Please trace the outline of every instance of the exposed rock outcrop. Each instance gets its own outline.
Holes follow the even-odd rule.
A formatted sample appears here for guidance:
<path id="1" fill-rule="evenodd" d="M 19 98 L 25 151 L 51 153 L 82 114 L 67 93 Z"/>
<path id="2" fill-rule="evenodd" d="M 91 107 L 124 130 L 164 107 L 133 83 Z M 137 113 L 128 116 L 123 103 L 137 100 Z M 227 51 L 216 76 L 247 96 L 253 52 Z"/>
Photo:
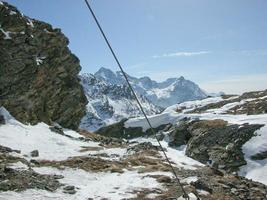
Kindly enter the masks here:
<path id="1" fill-rule="evenodd" d="M 5 124 L 5 120 L 3 115 L 0 115 L 0 125 L 1 125 Z"/>
<path id="2" fill-rule="evenodd" d="M 153 132 L 149 129 L 144 132 L 142 128 L 143 127 L 130 127 L 126 128 L 125 125 L 126 118 L 120 121 L 120 122 L 109 125 L 110 126 L 103 127 L 97 130 L 95 133 L 98 134 L 109 137 L 128 139 L 131 139 L 140 137 L 144 137 L 153 136 Z M 156 128 L 154 128 L 154 130 L 156 133 L 162 131 L 165 127 L 169 125 L 170 124 L 163 124 Z M 160 134 L 158 135 L 159 139 L 163 139 L 164 138 L 160 138 Z"/>
<path id="3" fill-rule="evenodd" d="M 87 101 L 77 76 L 81 68 L 77 57 L 71 53 L 68 47 L 68 40 L 59 29 L 55 29 L 49 24 L 27 17 L 22 14 L 14 7 L 4 2 L 0 4 L 0 100 L 0 106 L 4 106 L 14 117 L 23 122 L 35 124 L 41 121 L 48 123 L 56 122 L 64 127 L 76 129 L 78 126 L 82 117 L 85 113 L 85 108 Z"/>
<path id="4" fill-rule="evenodd" d="M 250 139 L 255 135 L 255 131 L 262 127 L 264 125 L 254 124 L 245 124 L 241 125 L 233 124 L 229 124 L 225 121 L 221 120 L 199 120 L 191 121 L 181 121 L 179 125 L 174 128 L 168 133 L 170 140 L 169 145 L 178 147 L 182 145 L 187 144 L 186 155 L 205 164 L 208 163 L 213 167 L 221 170 L 230 172 L 237 171 L 239 167 L 246 164 L 242 150 L 242 146 Z"/>

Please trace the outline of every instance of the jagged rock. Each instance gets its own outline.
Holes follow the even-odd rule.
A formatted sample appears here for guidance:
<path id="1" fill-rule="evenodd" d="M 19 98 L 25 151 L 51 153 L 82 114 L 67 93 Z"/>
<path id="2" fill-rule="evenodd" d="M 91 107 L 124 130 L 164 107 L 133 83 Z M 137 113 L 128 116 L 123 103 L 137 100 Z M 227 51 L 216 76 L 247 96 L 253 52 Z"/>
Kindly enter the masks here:
<path id="1" fill-rule="evenodd" d="M 34 150 L 30 153 L 31 157 L 38 157 L 39 155 L 39 151 L 38 150 Z"/>
<path id="2" fill-rule="evenodd" d="M 150 142 L 142 142 L 144 143 L 140 143 L 134 146 L 127 148 L 127 152 L 129 153 L 132 152 L 136 153 L 148 150 L 153 150 L 157 151 L 161 150 L 159 146 L 152 145 L 152 143 Z"/>
<path id="3" fill-rule="evenodd" d="M 32 159 L 29 161 L 33 164 L 38 166 L 39 165 L 40 165 L 39 161 L 35 160 L 36 159 Z"/>
<path id="4" fill-rule="evenodd" d="M 201 121 L 197 121 L 191 124 L 188 128 L 192 136 L 188 143 L 186 151 L 186 155 L 187 155 L 203 163 L 208 163 L 213 167 L 220 170 L 232 172 L 233 171 L 237 171 L 239 167 L 246 164 L 242 150 L 243 144 L 247 142 L 251 138 L 256 135 L 253 133 L 264 125 L 256 124 L 243 124 L 242 126 L 234 124 L 229 124 L 222 120 L 203 120 Z"/>
<path id="5" fill-rule="evenodd" d="M 168 176 L 163 175 L 161 176 L 157 179 L 158 182 L 163 183 L 171 183 L 172 181 L 172 179 Z"/>
<path id="6" fill-rule="evenodd" d="M 189 183 L 192 185 L 197 189 L 206 191 L 210 193 L 212 193 L 213 190 L 203 181 L 199 180 L 198 180 L 194 182 Z"/>
<path id="7" fill-rule="evenodd" d="M 267 151 L 263 151 L 265 152 L 261 152 L 251 156 L 251 159 L 256 160 L 263 160 L 267 158 Z"/>
<path id="8" fill-rule="evenodd" d="M 98 145 L 105 147 L 123 147 L 127 145 L 128 143 L 128 141 L 123 139 L 114 138 L 112 137 L 108 137 L 98 134 L 89 132 L 85 130 L 80 130 L 79 133 L 84 136 L 82 140 L 81 138 L 82 141 L 87 141 L 85 140 L 99 142 L 100 144 Z"/>
<path id="9" fill-rule="evenodd" d="M 145 137 L 152 136 L 154 137 L 152 130 L 150 129 L 144 132 L 142 128 L 143 127 L 130 127 L 126 128 L 125 129 L 124 124 L 127 119 L 124 119 L 120 121 L 120 122 L 109 125 L 110 126 L 103 127 L 97 130 L 95 133 L 105 136 L 117 138 L 130 139 L 141 137 Z M 166 127 L 170 125 L 171 124 L 163 124 L 156 128 L 154 128 L 154 130 L 156 133 L 161 131 L 165 129 Z M 159 135 L 159 139 L 162 139 L 161 136 Z"/>
<path id="10" fill-rule="evenodd" d="M 0 145 L 0 153 L 11 153 L 12 152 L 21 153 L 21 151 L 12 149 L 11 148 Z"/>
<path id="11" fill-rule="evenodd" d="M 169 131 L 168 135 L 169 139 L 169 145 L 172 146 L 179 147 L 179 146 L 187 144 L 188 141 L 191 137 L 191 135 L 188 129 L 189 125 L 188 121 L 185 121 L 188 119 L 183 119 L 185 120 L 181 120 L 177 126 L 173 126 Z"/>
<path id="12" fill-rule="evenodd" d="M 55 174 L 54 173 L 53 178 L 58 179 L 63 179 L 65 177 L 63 175 L 59 175 Z"/>
<path id="13" fill-rule="evenodd" d="M 64 135 L 64 133 L 63 128 L 57 125 L 49 127 L 50 130 L 54 132 L 59 134 Z"/>
<path id="14" fill-rule="evenodd" d="M 66 193 L 71 194 L 75 194 L 76 192 L 75 187 L 73 186 L 67 186 L 63 188 L 63 192 Z"/>
<path id="15" fill-rule="evenodd" d="M 23 122 L 35 124 L 41 121 L 49 124 L 56 122 L 64 127 L 76 129 L 79 125 L 81 119 L 85 113 L 85 108 L 87 101 L 82 88 L 79 82 L 78 74 L 81 68 L 77 57 L 72 54 L 67 46 L 69 42 L 67 38 L 61 33 L 60 29 L 55 29 L 49 24 L 24 16 L 14 7 L 5 2 L 0 7 L 0 56 L 0 106 L 4 106 L 15 118 Z M 10 14 L 11 11 L 16 14 Z"/>
<path id="16" fill-rule="evenodd" d="M 42 175 L 35 172 L 31 170 L 26 170 L 20 171 L 22 170 L 16 170 L 9 168 L 6 167 L 2 170 L 0 170 L 0 191 L 17 191 L 15 192 L 23 191 L 29 189 L 39 189 L 43 190 L 54 191 L 62 185 L 52 176 L 54 175 Z"/>
<path id="17" fill-rule="evenodd" d="M 96 133 L 101 135 L 110 137 L 119 138 L 131 139 L 134 138 L 144 136 L 144 134 L 141 127 L 133 128 L 126 128 L 124 127 L 124 123 L 126 120 L 124 119 L 117 123 L 104 127 L 103 127 L 96 131 Z"/>
<path id="18" fill-rule="evenodd" d="M 5 123 L 5 119 L 3 115 L 0 115 L 0 125 L 4 125 Z"/>

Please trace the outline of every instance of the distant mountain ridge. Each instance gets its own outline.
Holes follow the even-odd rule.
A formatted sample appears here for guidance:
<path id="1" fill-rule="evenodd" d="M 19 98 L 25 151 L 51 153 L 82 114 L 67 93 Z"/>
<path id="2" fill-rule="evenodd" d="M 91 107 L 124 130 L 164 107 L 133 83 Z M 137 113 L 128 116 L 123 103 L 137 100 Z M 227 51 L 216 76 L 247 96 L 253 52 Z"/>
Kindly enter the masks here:
<path id="1" fill-rule="evenodd" d="M 94 74 L 88 74 L 88 73 L 80 75 L 81 83 L 82 84 L 89 103 L 87 105 L 87 114 L 82 120 L 80 127 L 90 131 L 94 131 L 101 127 L 117 122 L 124 118 L 128 118 L 140 116 L 141 114 L 136 101 L 130 91 L 121 72 L 113 72 L 112 70 L 102 67 Z M 196 84 L 191 81 L 187 80 L 183 77 L 175 78 L 170 78 L 162 82 L 157 82 L 147 77 L 136 78 L 127 74 L 128 78 L 135 90 L 144 108 L 145 112 L 149 115 L 155 114 L 160 112 L 165 108 L 171 105 L 190 100 L 204 99 L 208 95 Z"/>
<path id="2" fill-rule="evenodd" d="M 201 89 L 198 85 L 191 81 L 186 79 L 182 76 L 175 78 L 169 78 L 162 82 L 158 82 L 153 80 L 146 76 L 144 77 L 138 78 L 128 75 L 127 75 L 136 92 L 141 95 L 144 95 L 150 101 L 155 105 L 160 107 L 165 108 L 174 104 L 179 103 L 190 100 L 196 100 L 205 98 L 209 95 Z M 110 84 L 125 85 L 126 83 L 120 71 L 114 72 L 109 69 L 101 67 L 95 74 L 96 77 Z"/>
<path id="3" fill-rule="evenodd" d="M 87 114 L 82 120 L 80 127 L 90 131 L 94 131 L 103 126 L 117 122 L 124 118 L 136 117 L 142 115 L 138 107 L 137 103 L 128 87 L 124 84 L 120 85 L 121 84 L 109 83 L 104 80 L 99 78 L 92 74 L 84 74 L 80 76 L 81 82 L 83 86 L 85 94 L 89 102 L 87 105 Z M 161 112 L 162 110 L 160 107 L 156 106 L 149 101 L 145 96 L 137 94 L 139 99 L 144 107 L 145 112 L 149 115 L 155 114 Z"/>

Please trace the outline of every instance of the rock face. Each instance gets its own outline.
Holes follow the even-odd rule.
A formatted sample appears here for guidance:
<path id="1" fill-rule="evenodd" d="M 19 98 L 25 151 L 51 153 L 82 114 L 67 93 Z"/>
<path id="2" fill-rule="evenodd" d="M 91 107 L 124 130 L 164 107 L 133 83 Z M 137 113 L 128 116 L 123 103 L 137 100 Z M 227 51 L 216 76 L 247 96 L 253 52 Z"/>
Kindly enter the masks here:
<path id="1" fill-rule="evenodd" d="M 229 124 L 225 121 L 221 120 L 198 120 L 194 121 L 182 121 L 179 126 L 175 127 L 173 131 L 170 131 L 169 135 L 171 139 L 169 143 L 172 146 L 179 146 L 187 143 L 186 155 L 205 164 L 208 163 L 214 168 L 229 172 L 237 171 L 240 166 L 247 165 L 242 150 L 242 146 L 250 139 L 255 136 L 254 132 L 262 127 L 264 125 L 252 124 L 245 124 L 241 125 L 233 124 Z"/>
<path id="2" fill-rule="evenodd" d="M 3 115 L 0 115 L 0 125 L 1 125 L 5 124 L 5 120 Z"/>
<path id="3" fill-rule="evenodd" d="M 34 124 L 41 121 L 48 123 L 56 122 L 65 127 L 76 129 L 80 122 L 81 117 L 85 114 L 85 106 L 87 102 L 77 76 L 81 68 L 77 57 L 72 54 L 68 48 L 68 39 L 61 33 L 60 29 L 53 29 L 51 25 L 22 15 L 16 8 L 6 3 L 1 3 L 0 6 L 0 93 L 0 106 L 4 106 L 13 116 L 22 122 Z"/>

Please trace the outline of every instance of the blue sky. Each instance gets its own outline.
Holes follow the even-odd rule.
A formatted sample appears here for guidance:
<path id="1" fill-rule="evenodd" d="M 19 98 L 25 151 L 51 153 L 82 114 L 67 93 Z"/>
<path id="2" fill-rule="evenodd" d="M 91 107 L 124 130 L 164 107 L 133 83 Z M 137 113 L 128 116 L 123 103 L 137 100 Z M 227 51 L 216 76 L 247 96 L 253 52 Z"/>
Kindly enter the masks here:
<path id="1" fill-rule="evenodd" d="M 248 90 L 267 89 L 267 0 L 261 0 L 132 0 L 92 0 L 92 6 L 126 71 L 130 74 L 136 76 L 149 76 L 156 80 L 163 80 L 169 77 L 177 77 L 182 75 L 186 78 L 196 82 L 204 89 L 212 92 L 223 91 L 230 93 L 240 93 Z M 18 7 L 25 15 L 45 21 L 61 29 L 70 40 L 70 48 L 80 59 L 83 72 L 95 72 L 101 67 L 106 67 L 117 71 L 117 67 L 86 8 L 83 0 L 8 0 L 8 2 Z"/>

